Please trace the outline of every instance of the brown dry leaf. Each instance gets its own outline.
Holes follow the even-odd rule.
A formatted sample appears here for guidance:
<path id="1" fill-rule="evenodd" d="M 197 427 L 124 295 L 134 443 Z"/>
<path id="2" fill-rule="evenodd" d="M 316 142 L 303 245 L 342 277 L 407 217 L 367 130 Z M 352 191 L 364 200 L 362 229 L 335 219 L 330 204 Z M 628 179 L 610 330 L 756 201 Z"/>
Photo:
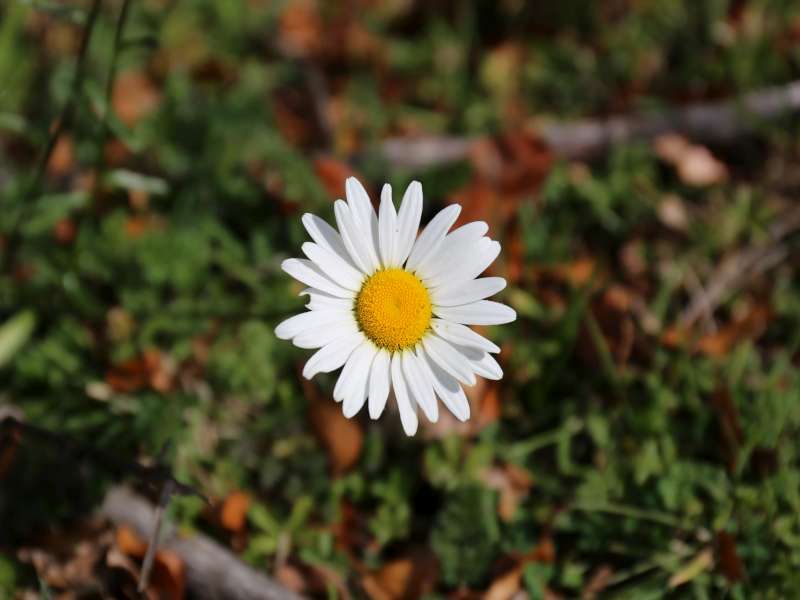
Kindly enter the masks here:
<path id="1" fill-rule="evenodd" d="M 488 223 L 494 236 L 499 237 L 505 232 L 509 223 L 514 221 L 521 203 L 536 196 L 543 181 L 549 173 L 553 163 L 552 155 L 536 134 L 522 129 L 494 138 L 479 139 L 470 146 L 469 157 L 475 171 L 473 179 L 463 188 L 454 194 L 450 200 L 461 204 L 463 209 L 458 223 L 482 220 Z"/>
<path id="2" fill-rule="evenodd" d="M 118 364 L 109 369 L 106 374 L 106 381 L 115 391 L 125 393 L 133 392 L 148 387 L 160 392 L 167 392 L 173 388 L 175 377 L 175 365 L 169 358 L 156 349 L 147 349 L 142 355 Z"/>
<path id="3" fill-rule="evenodd" d="M 304 575 L 300 570 L 290 564 L 284 563 L 277 567 L 274 573 L 275 579 L 287 588 L 300 594 L 306 593 L 306 584 Z"/>
<path id="4" fill-rule="evenodd" d="M 655 152 L 660 158 L 675 168 L 681 181 L 688 185 L 702 187 L 726 181 L 728 177 L 728 168 L 721 162 L 704 146 L 693 144 L 686 138 L 677 134 L 665 134 L 655 139 L 654 144 Z"/>
<path id="5" fill-rule="evenodd" d="M 611 284 L 599 298 L 593 299 L 590 305 L 591 316 L 593 317 L 608 351 L 617 365 L 624 366 L 628 361 L 632 353 L 636 339 L 636 329 L 633 318 L 631 308 L 634 302 L 634 296 L 632 291 L 622 285 Z M 602 349 L 598 344 L 588 322 L 583 322 L 579 335 L 578 352 L 582 359 L 592 366 L 600 365 L 602 361 Z"/>
<path id="6" fill-rule="evenodd" d="M 331 587 L 335 590 L 337 595 L 335 596 L 344 600 L 350 600 L 352 597 L 349 591 L 344 577 L 335 569 L 321 563 L 314 563 L 308 565 L 311 576 L 309 579 L 310 595 L 314 597 L 329 596 Z"/>
<path id="7" fill-rule="evenodd" d="M 106 165 L 113 167 L 118 167 L 125 163 L 132 155 L 130 149 L 120 140 L 115 138 L 108 141 L 105 145 L 103 151 L 103 155 Z"/>
<path id="8" fill-rule="evenodd" d="M 498 513 L 502 520 L 509 522 L 513 520 L 520 502 L 526 497 L 533 483 L 533 479 L 529 472 L 521 467 L 512 464 L 500 465 L 486 470 L 480 477 L 486 486 L 499 492 Z"/>
<path id="9" fill-rule="evenodd" d="M 328 195 L 332 199 L 345 198 L 345 182 L 348 177 L 353 176 L 358 176 L 356 172 L 346 163 L 332 157 L 326 156 L 322 156 L 314 159 L 314 169 L 317 176 L 320 180 Z M 359 178 L 363 184 L 363 178 Z"/>
<path id="10" fill-rule="evenodd" d="M 309 402 L 309 418 L 315 434 L 320 442 L 326 449 L 334 475 L 340 475 L 350 470 L 359 460 L 363 444 L 363 431 L 359 422 L 354 419 L 350 420 L 344 417 L 341 411 L 341 407 L 331 399 L 322 397 L 315 384 L 304 379 L 303 383 L 305 394 Z"/>
<path id="11" fill-rule="evenodd" d="M 159 599 L 164 600 L 181 600 L 185 597 L 186 587 L 186 570 L 182 559 L 174 552 L 165 549 L 161 549 L 156 552 L 150 580 L 148 587 L 155 590 Z"/>
<path id="12" fill-rule="evenodd" d="M 680 232 L 684 232 L 688 230 L 690 220 L 684 200 L 675 194 L 666 194 L 659 202 L 657 209 L 657 214 L 661 222 L 666 226 L 672 229 Z"/>
<path id="13" fill-rule="evenodd" d="M 123 554 L 139 559 L 143 558 L 147 549 L 147 543 L 139 537 L 135 531 L 126 525 L 119 526 L 115 533 L 115 544 Z"/>
<path id="14" fill-rule="evenodd" d="M 110 541 L 110 532 L 106 531 L 104 524 L 92 521 L 79 524 L 74 528 L 66 530 L 54 530 L 37 540 L 37 546 L 29 548 L 23 547 L 17 552 L 17 557 L 21 562 L 32 564 L 39 578 L 55 590 L 93 589 L 101 585 L 95 566 L 102 561 L 102 556 Z"/>
<path id="15" fill-rule="evenodd" d="M 522 576 L 522 566 L 518 566 L 494 580 L 486 592 L 484 600 L 510 600 L 521 590 Z"/>
<path id="16" fill-rule="evenodd" d="M 132 239 L 136 239 L 152 231 L 163 231 L 166 227 L 166 223 L 164 219 L 158 215 L 148 214 L 143 214 L 129 217 L 125 223 L 125 232 L 128 237 Z"/>
<path id="17" fill-rule="evenodd" d="M 249 494 L 241 490 L 237 490 L 230 493 L 225 499 L 221 508 L 220 515 L 220 524 L 227 530 L 236 533 L 243 531 L 246 524 L 247 513 L 251 504 L 251 498 Z"/>
<path id="18" fill-rule="evenodd" d="M 730 534 L 724 531 L 718 531 L 716 537 L 716 556 L 718 569 L 725 577 L 729 583 L 733 583 L 743 581 L 747 579 L 747 575 L 744 564 L 738 554 L 734 537 Z"/>
<path id="19" fill-rule="evenodd" d="M 309 106 L 305 106 L 298 93 L 275 94 L 274 105 L 277 127 L 282 136 L 293 146 L 301 148 L 309 144 L 317 137 L 318 133 L 313 126 L 313 119 L 309 119 L 309 114 L 312 110 Z"/>
<path id="20" fill-rule="evenodd" d="M 495 422 L 501 417 L 501 403 L 499 393 L 499 384 L 493 381 L 486 384 L 486 390 L 482 397 L 477 411 L 474 418 L 478 431 Z"/>
<path id="21" fill-rule="evenodd" d="M 157 109 L 161 101 L 161 94 L 149 77 L 142 71 L 131 69 L 119 75 L 113 84 L 112 99 L 112 108 L 119 119 L 125 124 L 130 127 Z"/>
<path id="22" fill-rule="evenodd" d="M 608 585 L 614 572 L 610 566 L 606 565 L 602 565 L 598 567 L 589 580 L 583 587 L 581 595 L 582 600 L 594 600 Z"/>
<path id="23" fill-rule="evenodd" d="M 162 548 L 156 551 L 148 587 L 148 591 L 154 598 L 172 600 L 181 600 L 185 597 L 186 579 L 185 566 L 181 558 L 173 551 Z M 123 554 L 138 560 L 142 560 L 146 554 L 148 543 L 144 540 L 132 528 L 122 525 L 115 532 L 115 543 L 118 550 Z"/>
<path id="24" fill-rule="evenodd" d="M 280 46 L 288 54 L 298 57 L 308 57 L 318 53 L 326 37 L 326 33 L 316 0 L 292 0 L 286 6 L 280 17 L 278 38 Z"/>
<path id="25" fill-rule="evenodd" d="M 438 567 L 435 558 L 429 549 L 417 548 L 402 558 L 387 562 L 378 570 L 365 576 L 362 580 L 362 585 L 368 596 L 373 600 L 409 600 L 417 598 L 433 591 L 438 580 Z"/>
<path id="26" fill-rule="evenodd" d="M 720 427 L 721 441 L 724 448 L 724 453 L 727 459 L 729 471 L 733 473 L 737 465 L 740 447 L 743 440 L 743 433 L 740 422 L 738 409 L 729 391 L 725 386 L 716 390 L 711 397 L 711 404 L 718 417 Z"/>
<path id="27" fill-rule="evenodd" d="M 527 560 L 535 562 L 548 563 L 553 563 L 556 558 L 556 550 L 554 542 L 550 536 L 543 536 L 540 540 L 538 544 L 534 550 L 526 556 Z"/>
<path id="28" fill-rule="evenodd" d="M 697 344 L 697 349 L 708 356 L 719 357 L 726 356 L 732 348 L 745 339 L 757 339 L 765 330 L 773 313 L 767 305 L 757 304 L 750 308 L 748 313 L 723 327 L 716 332 L 702 337 Z"/>
<path id="29" fill-rule="evenodd" d="M 68 218 L 63 218 L 56 222 L 53 228 L 53 236 L 58 243 L 64 245 L 70 244 L 74 239 L 77 232 L 77 228 L 72 220 Z"/>
<path id="30" fill-rule="evenodd" d="M 540 268 L 539 273 L 553 278 L 560 282 L 566 283 L 574 288 L 580 288 L 585 286 L 592 278 L 596 274 L 597 266 L 595 260 L 588 256 L 586 257 L 580 257 L 568 263 L 563 263 L 552 267 Z"/>
<path id="31" fill-rule="evenodd" d="M 47 172 L 50 177 L 57 178 L 66 176 L 72 171 L 75 164 L 75 153 L 73 140 L 70 135 L 64 134 L 59 137 L 53 150 L 47 165 Z"/>

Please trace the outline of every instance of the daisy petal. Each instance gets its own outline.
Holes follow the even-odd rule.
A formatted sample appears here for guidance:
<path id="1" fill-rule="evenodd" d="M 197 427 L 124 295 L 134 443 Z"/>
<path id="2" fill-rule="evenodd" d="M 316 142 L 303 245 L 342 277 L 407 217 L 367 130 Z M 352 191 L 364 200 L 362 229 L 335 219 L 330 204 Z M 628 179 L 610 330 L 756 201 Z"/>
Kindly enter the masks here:
<path id="1" fill-rule="evenodd" d="M 422 409 L 429 421 L 435 423 L 438 419 L 438 408 L 431 383 L 419 364 L 417 357 L 412 351 L 406 351 L 402 353 L 402 366 L 408 385 L 412 392 L 418 404 Z"/>
<path id="2" fill-rule="evenodd" d="M 367 398 L 367 385 L 371 366 L 377 352 L 377 348 L 372 342 L 365 340 L 351 355 L 345 367 L 352 370 L 353 374 L 343 392 L 343 413 L 346 418 L 351 418 L 361 410 Z"/>
<path id="3" fill-rule="evenodd" d="M 308 330 L 314 329 L 329 323 L 344 324 L 349 320 L 354 321 L 353 317 L 345 311 L 337 310 L 320 310 L 318 311 L 307 311 L 291 317 L 280 323 L 275 329 L 275 335 L 280 339 L 288 340 Z"/>
<path id="4" fill-rule="evenodd" d="M 352 266 L 352 262 L 346 249 L 339 233 L 330 225 L 325 221 L 317 216 L 310 213 L 305 213 L 302 218 L 302 222 L 310 236 L 317 244 L 335 253 Z"/>
<path id="5" fill-rule="evenodd" d="M 357 332 L 358 330 L 355 320 L 351 318 L 345 321 L 327 322 L 306 330 L 294 337 L 292 341 L 295 346 L 306 349 L 313 349 L 320 348 L 332 342 L 341 337 Z"/>
<path id="6" fill-rule="evenodd" d="M 390 184 L 385 184 L 381 193 L 381 200 L 379 210 L 379 247 L 382 263 L 386 267 L 391 267 L 398 266 L 394 261 L 395 233 L 397 225 L 397 214 L 392 199 L 392 190 Z"/>
<path id="7" fill-rule="evenodd" d="M 471 347 L 461 346 L 454 346 L 469 362 L 474 371 L 479 375 L 488 379 L 497 380 L 501 379 L 503 374 L 502 368 L 492 356 L 485 352 Z"/>
<path id="8" fill-rule="evenodd" d="M 399 352 L 392 355 L 391 366 L 391 376 L 393 389 L 394 389 L 402 425 L 406 435 L 412 436 L 416 433 L 418 426 L 418 417 L 410 395 L 402 372 L 401 359 L 401 355 Z"/>
<path id="9" fill-rule="evenodd" d="M 360 289 L 364 278 L 364 274 L 353 267 L 336 253 L 315 243 L 310 242 L 306 242 L 301 247 L 304 254 L 332 279 L 337 282 L 341 286 L 356 292 Z"/>
<path id="10" fill-rule="evenodd" d="M 315 288 L 306 288 L 299 295 L 308 295 L 309 301 L 305 306 L 311 310 L 328 310 L 332 309 L 336 310 L 349 311 L 353 309 L 353 298 L 341 298 L 333 296 Z"/>
<path id="11" fill-rule="evenodd" d="M 320 372 L 330 372 L 342 366 L 347 360 L 353 351 L 365 338 L 361 332 L 356 332 L 337 339 L 318 350 L 315 354 L 310 357 L 303 369 L 303 376 L 310 380 L 315 375 Z"/>
<path id="12" fill-rule="evenodd" d="M 422 279 L 428 279 L 451 268 L 451 264 L 458 264 L 464 260 L 466 253 L 475 251 L 475 246 L 488 230 L 488 225 L 484 222 L 480 221 L 466 224 L 449 233 L 442 242 L 437 250 L 428 254 L 426 258 L 418 264 L 416 270 Z"/>
<path id="13" fill-rule="evenodd" d="M 465 283 L 474 279 L 484 271 L 492 264 L 499 254 L 501 249 L 499 242 L 490 240 L 487 245 L 483 240 L 488 240 L 488 238 L 483 238 L 480 245 L 476 247 L 476 251 L 473 255 L 459 263 L 450 271 L 445 273 L 440 278 L 436 278 L 431 284 L 435 286 L 446 286 L 448 281 L 457 286 L 459 282 Z"/>
<path id="14" fill-rule="evenodd" d="M 325 276 L 319 268 L 311 260 L 293 258 L 284 260 L 281 265 L 282 269 L 294 278 L 305 284 L 337 297 L 346 298 L 351 298 L 355 297 L 355 292 L 346 289 L 333 282 Z"/>
<path id="15" fill-rule="evenodd" d="M 467 305 L 448 307 L 433 306 L 433 312 L 442 319 L 466 325 L 497 325 L 511 322 L 516 319 L 516 313 L 512 308 L 497 302 L 486 300 L 482 300 Z"/>
<path id="16" fill-rule="evenodd" d="M 348 177 L 345 184 L 347 202 L 356 218 L 365 226 L 369 224 L 370 220 L 375 214 L 369 196 L 360 181 L 354 177 Z"/>
<path id="17" fill-rule="evenodd" d="M 397 220 L 395 245 L 394 264 L 402 265 L 411 251 L 419 226 L 422 210 L 422 187 L 418 181 L 411 181 L 403 197 Z"/>
<path id="18" fill-rule="evenodd" d="M 495 252 L 499 250 L 499 243 L 493 241 L 486 236 L 459 247 L 455 253 L 442 260 L 440 264 L 429 270 L 427 277 L 423 278 L 429 286 L 433 288 L 447 285 L 455 286 L 475 277 L 467 277 L 467 273 L 475 272 L 479 274 L 496 256 Z"/>
<path id="19" fill-rule="evenodd" d="M 347 201 L 355 220 L 359 222 L 365 233 L 368 232 L 373 252 L 378 259 L 378 221 L 369 196 L 360 181 L 354 177 L 349 177 L 345 183 Z"/>
<path id="20" fill-rule="evenodd" d="M 434 304 L 442 306 L 453 306 L 467 304 L 481 300 L 497 293 L 506 287 L 506 279 L 498 277 L 485 277 L 487 278 L 473 279 L 451 286 L 442 286 L 431 290 L 431 299 Z"/>
<path id="21" fill-rule="evenodd" d="M 457 380 L 444 370 L 424 352 L 424 348 L 418 348 L 418 355 L 420 359 L 420 363 L 432 382 L 434 389 L 437 395 L 452 414 L 462 421 L 467 421 L 470 416 L 470 406 L 462 387 Z"/>
<path id="22" fill-rule="evenodd" d="M 500 348 L 492 342 L 466 326 L 456 323 L 439 319 L 433 319 L 431 323 L 432 328 L 439 336 L 452 343 L 458 345 L 477 348 L 489 352 L 497 353 L 500 352 Z"/>
<path id="23" fill-rule="evenodd" d="M 422 341 L 423 346 L 427 354 L 444 370 L 463 383 L 471 386 L 476 383 L 475 375 L 467 359 L 450 344 L 441 338 L 435 335 L 427 335 Z"/>
<path id="24" fill-rule="evenodd" d="M 379 266 L 373 245 L 369 239 L 369 231 L 361 229 L 355 220 L 348 205 L 343 200 L 337 200 L 334 205 L 335 217 L 345 246 L 349 254 L 357 266 L 364 272 L 369 274 L 375 271 Z"/>
<path id="25" fill-rule="evenodd" d="M 368 406 L 370 417 L 375 420 L 381 415 L 385 407 L 390 388 L 390 364 L 391 356 L 385 349 L 381 349 L 376 355 L 370 372 L 369 385 L 369 399 Z"/>
<path id="26" fill-rule="evenodd" d="M 417 239 L 414 244 L 413 248 L 406 264 L 406 268 L 413 271 L 417 265 L 423 261 L 431 253 L 436 251 L 444 241 L 447 232 L 456 220 L 461 212 L 461 206 L 457 204 L 452 204 L 439 212 L 429 223 Z"/>

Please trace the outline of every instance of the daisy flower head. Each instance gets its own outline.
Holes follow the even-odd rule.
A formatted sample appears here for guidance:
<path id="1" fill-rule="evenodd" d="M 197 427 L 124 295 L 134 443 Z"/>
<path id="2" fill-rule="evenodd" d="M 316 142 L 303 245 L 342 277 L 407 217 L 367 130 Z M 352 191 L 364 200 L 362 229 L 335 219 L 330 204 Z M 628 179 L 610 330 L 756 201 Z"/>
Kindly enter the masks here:
<path id="1" fill-rule="evenodd" d="M 353 176 L 346 181 L 346 202 L 338 199 L 333 206 L 338 230 L 314 214 L 303 214 L 302 222 L 313 241 L 302 244 L 306 259 L 289 258 L 281 264 L 284 271 L 307 286 L 300 294 L 308 296 L 307 310 L 278 324 L 275 335 L 305 349 L 318 349 L 305 364 L 302 375 L 307 378 L 343 367 L 333 391 L 333 399 L 343 403 L 343 415 L 350 419 L 367 403 L 370 416 L 376 420 L 381 414 L 393 389 L 405 433 L 413 436 L 418 426 L 417 406 L 432 423 L 438 420 L 438 398 L 459 420 L 468 421 L 471 408 L 461 385 L 475 385 L 477 376 L 500 380 L 503 372 L 492 355 L 501 349 L 467 325 L 498 325 L 516 320 L 514 309 L 487 299 L 507 286 L 501 277 L 479 277 L 498 256 L 501 244 L 485 236 L 489 228 L 485 222 L 472 222 L 449 232 L 462 210 L 456 203 L 445 207 L 433 218 L 418 237 L 423 201 L 421 183 L 414 181 L 407 187 L 398 212 L 393 203 L 391 186 L 384 184 L 377 216 L 365 188 Z"/>

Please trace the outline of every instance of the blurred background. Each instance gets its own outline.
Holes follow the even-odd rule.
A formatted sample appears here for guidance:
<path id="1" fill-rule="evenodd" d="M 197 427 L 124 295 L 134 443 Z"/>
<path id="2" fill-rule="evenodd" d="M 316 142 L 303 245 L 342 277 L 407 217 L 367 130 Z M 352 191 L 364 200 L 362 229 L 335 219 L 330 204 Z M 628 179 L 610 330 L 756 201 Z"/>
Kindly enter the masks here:
<path id="1" fill-rule="evenodd" d="M 136 598 L 140 584 L 149 598 L 266 597 L 509 599 L 534 598 L 794 598 L 800 588 L 800 235 L 800 4 L 789 0 L 418 1 L 412 0 L 201 0 L 4 0 L 0 13 L 0 598 Z M 332 220 L 332 205 L 353 173 L 376 195 L 384 181 L 400 191 L 414 178 L 422 182 L 426 200 L 423 223 L 448 202 L 464 204 L 462 220 L 486 220 L 505 250 L 491 271 L 510 280 L 501 298 L 520 314 L 516 323 L 485 332 L 502 346 L 503 381 L 481 382 L 469 391 L 473 417 L 464 425 L 446 417 L 407 439 L 395 414 L 345 420 L 331 397 L 334 375 L 303 381 L 298 370 L 309 354 L 275 338 L 274 325 L 303 306 L 299 286 L 278 268 L 306 239 L 299 217 L 308 210 Z M 151 569 L 143 564 L 152 525 L 148 511 L 160 502 L 169 524 L 193 540 L 213 541 L 215 561 L 232 560 L 227 577 L 197 567 L 197 545 L 164 543 Z M 249 595 L 228 583 L 254 577 L 264 595 Z"/>

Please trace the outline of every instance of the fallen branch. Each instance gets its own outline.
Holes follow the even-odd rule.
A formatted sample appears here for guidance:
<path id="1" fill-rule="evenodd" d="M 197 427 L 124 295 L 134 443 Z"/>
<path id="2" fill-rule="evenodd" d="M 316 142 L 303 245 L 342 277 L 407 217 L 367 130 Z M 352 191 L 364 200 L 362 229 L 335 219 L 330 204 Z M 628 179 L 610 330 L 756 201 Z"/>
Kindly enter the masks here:
<path id="1" fill-rule="evenodd" d="M 667 132 L 679 133 L 703 143 L 716 143 L 727 142 L 754 131 L 759 121 L 771 120 L 800 110 L 800 80 L 783 85 L 750 92 L 739 98 L 716 102 L 697 103 L 656 114 L 639 114 L 600 119 L 591 119 L 562 123 L 554 122 L 538 124 L 536 131 L 555 156 L 568 160 L 589 159 L 603 154 L 613 145 L 634 141 L 647 141 Z M 465 159 L 476 139 L 453 136 L 426 136 L 415 138 L 390 138 L 381 143 L 381 154 L 392 167 L 415 169 L 426 168 Z"/>
<path id="2" fill-rule="evenodd" d="M 724 259 L 705 285 L 699 285 L 679 320 L 682 327 L 689 327 L 703 315 L 711 315 L 722 302 L 746 282 L 776 266 L 788 256 L 788 248 L 782 243 L 785 238 L 800 229 L 800 209 L 795 208 L 778 217 L 768 230 L 769 239 L 757 245 L 743 249 Z"/>
<path id="3" fill-rule="evenodd" d="M 205 600 L 215 600 L 225 598 L 235 598 L 241 600 L 298 600 L 302 597 L 278 584 L 264 574 L 241 561 L 237 556 L 202 534 L 195 534 L 185 537 L 177 535 L 174 529 L 165 523 L 162 527 L 160 546 L 177 554 L 186 566 L 187 585 L 193 596 Z M 156 509 L 146 500 L 124 487 L 114 487 L 107 495 L 101 508 L 101 515 L 117 525 L 128 525 L 143 539 L 151 539 L 156 521 Z"/>

